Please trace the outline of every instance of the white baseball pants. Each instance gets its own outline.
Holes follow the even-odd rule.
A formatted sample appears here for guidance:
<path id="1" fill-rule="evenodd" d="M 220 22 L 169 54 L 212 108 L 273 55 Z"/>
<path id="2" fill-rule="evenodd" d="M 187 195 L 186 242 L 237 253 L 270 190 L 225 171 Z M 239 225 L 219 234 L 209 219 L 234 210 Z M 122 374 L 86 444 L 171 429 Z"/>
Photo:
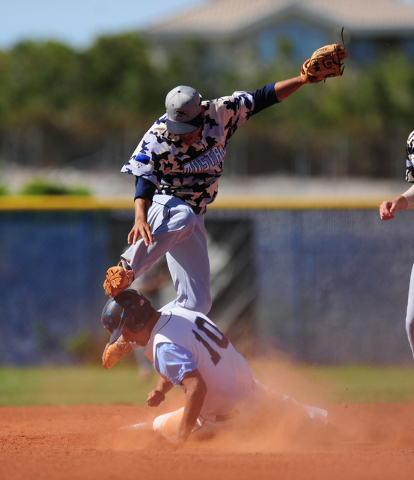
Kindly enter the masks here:
<path id="1" fill-rule="evenodd" d="M 414 356 L 414 264 L 413 267 L 410 280 L 409 289 L 407 308 L 406 325 L 406 330 L 409 342 Z"/>
<path id="2" fill-rule="evenodd" d="M 153 234 L 154 244 L 147 247 L 141 238 L 136 244 L 131 246 L 120 256 L 131 264 L 136 279 L 150 268 L 155 262 L 165 254 L 170 273 L 172 278 L 177 296 L 175 300 L 163 307 L 164 310 L 175 307 L 180 307 L 206 314 L 211 310 L 210 281 L 210 270 L 203 214 L 197 216 L 188 204 L 175 197 L 167 195 L 155 195 L 148 213 L 147 221 Z"/>

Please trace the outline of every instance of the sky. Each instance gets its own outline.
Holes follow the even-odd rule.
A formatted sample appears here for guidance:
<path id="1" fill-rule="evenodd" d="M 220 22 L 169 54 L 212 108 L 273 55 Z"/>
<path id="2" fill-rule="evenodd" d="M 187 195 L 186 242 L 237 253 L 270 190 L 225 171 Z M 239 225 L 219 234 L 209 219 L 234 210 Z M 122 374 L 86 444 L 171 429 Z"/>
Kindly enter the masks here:
<path id="1" fill-rule="evenodd" d="M 0 49 L 7 50 L 19 41 L 28 39 L 39 40 L 57 40 L 78 49 L 87 48 L 101 34 L 113 34 L 142 28 L 153 22 L 196 6 L 209 0 L 74 0 L 70 1 L 54 0 L 0 0 Z"/>

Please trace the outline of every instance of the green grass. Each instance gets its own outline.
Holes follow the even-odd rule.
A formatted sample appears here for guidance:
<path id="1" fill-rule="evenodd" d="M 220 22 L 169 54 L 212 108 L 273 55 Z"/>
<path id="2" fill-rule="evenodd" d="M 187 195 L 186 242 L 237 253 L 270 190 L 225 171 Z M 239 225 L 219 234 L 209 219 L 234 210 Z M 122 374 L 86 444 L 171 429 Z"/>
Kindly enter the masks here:
<path id="1" fill-rule="evenodd" d="M 0 368 L 0 406 L 56 405 L 91 404 L 145 404 L 148 392 L 154 388 L 156 383 L 156 375 L 152 377 L 150 382 L 146 383 L 139 379 L 137 367 L 133 365 L 119 364 L 108 370 L 100 366 L 71 367 L 63 368 Z"/>
<path id="2" fill-rule="evenodd" d="M 121 362 L 108 371 L 99 366 L 38 368 L 0 368 L 0 406 L 57 405 L 92 404 L 144 404 L 148 393 L 156 385 L 156 374 L 151 378 L 150 382 L 144 382 L 139 378 L 137 366 Z M 325 391 L 329 391 L 330 403 L 368 403 L 391 402 L 414 402 L 414 367 L 329 366 L 320 367 L 300 366 L 296 370 L 311 382 Z"/>
<path id="3" fill-rule="evenodd" d="M 414 402 L 414 367 L 384 367 L 361 365 L 353 366 L 300 367 L 299 370 L 310 380 L 328 387 L 330 394 L 331 403 L 373 403 L 396 402 Z"/>

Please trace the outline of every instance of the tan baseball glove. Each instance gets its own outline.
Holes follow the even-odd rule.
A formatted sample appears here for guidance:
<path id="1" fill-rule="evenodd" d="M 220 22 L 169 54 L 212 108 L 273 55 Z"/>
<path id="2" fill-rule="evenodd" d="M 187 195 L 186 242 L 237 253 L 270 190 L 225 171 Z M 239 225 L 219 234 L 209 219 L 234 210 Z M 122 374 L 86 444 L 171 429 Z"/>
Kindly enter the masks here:
<path id="1" fill-rule="evenodd" d="M 123 265 L 121 260 L 118 265 L 113 267 L 109 268 L 106 273 L 106 279 L 103 285 L 106 294 L 110 297 L 114 297 L 130 286 L 134 279 L 134 274 L 132 270 L 126 270 Z"/>
<path id="2" fill-rule="evenodd" d="M 338 44 L 331 44 L 323 47 L 315 51 L 310 59 L 303 64 L 301 71 L 301 76 L 305 83 L 318 83 L 325 79 L 340 76 L 343 74 L 344 68 L 342 62 L 348 55 L 345 49 Z"/>
<path id="3" fill-rule="evenodd" d="M 121 360 L 131 353 L 133 350 L 129 343 L 125 341 L 122 335 L 121 335 L 116 342 L 111 345 L 107 344 L 104 350 L 102 357 L 102 365 L 107 369 L 111 368 L 114 364 Z"/>

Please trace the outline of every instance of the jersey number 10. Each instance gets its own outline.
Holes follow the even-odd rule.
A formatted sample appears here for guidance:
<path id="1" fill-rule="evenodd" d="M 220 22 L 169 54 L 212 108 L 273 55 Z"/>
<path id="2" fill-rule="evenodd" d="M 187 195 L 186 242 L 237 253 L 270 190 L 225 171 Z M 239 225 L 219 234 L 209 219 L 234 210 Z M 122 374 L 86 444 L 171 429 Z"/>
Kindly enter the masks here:
<path id="1" fill-rule="evenodd" d="M 207 336 L 210 339 L 218 346 L 225 349 L 229 346 L 229 341 L 225 335 L 214 325 L 208 322 L 202 317 L 196 317 L 195 324 L 199 330 L 203 331 Z M 215 350 L 212 347 L 197 331 L 193 330 L 192 331 L 194 334 L 196 339 L 207 349 L 214 364 L 217 365 L 221 359 L 220 354 Z M 214 330 L 218 334 L 213 333 L 210 329 Z M 208 329 L 205 325 L 208 325 Z"/>

